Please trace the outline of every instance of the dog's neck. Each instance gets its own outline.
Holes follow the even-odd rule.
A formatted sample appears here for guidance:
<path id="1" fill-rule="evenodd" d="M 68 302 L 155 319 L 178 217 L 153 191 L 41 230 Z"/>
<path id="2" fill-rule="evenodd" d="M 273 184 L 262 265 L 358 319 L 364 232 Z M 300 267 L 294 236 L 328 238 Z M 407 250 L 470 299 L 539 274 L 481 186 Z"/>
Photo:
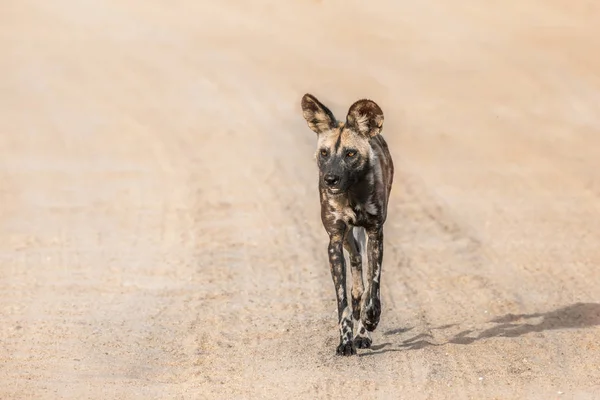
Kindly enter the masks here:
<path id="1" fill-rule="evenodd" d="M 349 188 L 347 193 L 349 202 L 352 205 L 359 205 L 364 204 L 370 199 L 374 189 L 374 171 L 370 170 L 364 175 L 356 182 Z"/>

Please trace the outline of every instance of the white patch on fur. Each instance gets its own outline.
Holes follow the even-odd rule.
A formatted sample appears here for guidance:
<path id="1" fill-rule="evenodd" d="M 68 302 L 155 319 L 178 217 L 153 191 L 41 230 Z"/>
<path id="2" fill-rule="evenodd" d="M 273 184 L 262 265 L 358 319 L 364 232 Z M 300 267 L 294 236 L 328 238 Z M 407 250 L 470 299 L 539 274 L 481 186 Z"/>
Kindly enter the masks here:
<path id="1" fill-rule="evenodd" d="M 353 223 L 356 219 L 356 215 L 354 211 L 350 207 L 346 207 L 343 211 L 343 215 L 344 221 Z"/>
<path id="2" fill-rule="evenodd" d="M 342 220 L 347 223 L 349 222 L 352 223 L 356 220 L 356 213 L 352 208 L 347 205 L 347 200 L 343 203 L 332 198 L 328 199 L 328 205 L 332 208 L 332 214 L 335 220 Z"/>
<path id="3" fill-rule="evenodd" d="M 355 338 L 358 337 L 365 337 L 371 340 L 371 332 L 368 331 L 364 326 L 360 320 L 354 320 L 354 326 L 356 326 L 356 333 Z M 364 329 L 364 333 L 360 333 L 362 329 Z"/>
<path id="4" fill-rule="evenodd" d="M 373 151 L 371 147 L 369 149 L 369 158 L 371 165 L 375 166 L 378 165 L 379 165 L 378 158 L 377 154 Z M 373 179 L 372 174 L 368 174 L 372 177 L 370 178 Z"/>
<path id="5" fill-rule="evenodd" d="M 338 289 L 338 297 L 341 298 L 343 297 L 344 293 L 344 289 L 340 284 L 340 287 Z M 344 311 L 345 314 L 346 310 L 346 308 Z"/>
<path id="6" fill-rule="evenodd" d="M 343 341 L 347 341 L 352 340 L 353 328 L 353 320 L 351 317 L 351 312 L 350 307 L 347 306 L 343 311 L 340 319 L 339 324 L 340 333 L 343 338 Z"/>
<path id="7" fill-rule="evenodd" d="M 351 314 L 351 312 L 350 307 L 347 306 L 343 311 L 342 315 L 341 320 L 349 319 Z"/>
<path id="8" fill-rule="evenodd" d="M 365 209 L 368 214 L 375 215 L 377 214 L 377 208 L 373 202 L 371 201 L 373 200 L 369 200 L 366 204 L 366 205 Z"/>

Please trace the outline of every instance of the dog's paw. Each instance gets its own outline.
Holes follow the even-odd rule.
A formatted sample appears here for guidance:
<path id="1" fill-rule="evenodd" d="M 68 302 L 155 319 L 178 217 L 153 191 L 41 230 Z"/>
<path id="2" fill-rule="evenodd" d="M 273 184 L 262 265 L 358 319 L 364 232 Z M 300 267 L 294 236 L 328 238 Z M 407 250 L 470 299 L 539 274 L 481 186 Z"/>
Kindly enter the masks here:
<path id="1" fill-rule="evenodd" d="M 337 347 L 336 354 L 339 355 L 344 356 L 348 356 L 355 355 L 356 353 L 356 349 L 354 345 L 353 341 L 349 341 L 345 343 L 339 343 L 341 344 Z"/>
<path id="2" fill-rule="evenodd" d="M 354 344 L 356 348 L 365 349 L 370 348 L 372 343 L 372 341 L 369 337 L 363 336 L 356 336 L 354 339 Z"/>
<path id="3" fill-rule="evenodd" d="M 380 319 L 381 311 L 381 304 L 379 299 L 373 299 L 370 303 L 361 310 L 361 321 L 364 326 L 367 330 L 371 332 L 375 330 L 378 325 Z"/>

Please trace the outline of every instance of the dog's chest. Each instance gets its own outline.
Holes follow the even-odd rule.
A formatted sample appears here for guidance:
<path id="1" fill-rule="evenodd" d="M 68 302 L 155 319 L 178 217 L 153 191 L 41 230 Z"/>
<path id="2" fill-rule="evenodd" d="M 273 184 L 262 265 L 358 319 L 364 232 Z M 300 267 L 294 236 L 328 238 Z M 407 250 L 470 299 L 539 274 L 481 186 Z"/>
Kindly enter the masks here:
<path id="1" fill-rule="evenodd" d="M 348 201 L 330 201 L 331 211 L 335 220 L 342 220 L 347 223 L 353 225 L 361 225 L 367 222 L 373 216 L 377 214 L 377 207 L 371 202 L 352 204 Z"/>
<path id="2" fill-rule="evenodd" d="M 356 204 L 349 208 L 352 210 L 354 219 L 352 223 L 356 225 L 360 225 L 366 223 L 370 219 L 377 214 L 377 207 L 371 202 Z"/>

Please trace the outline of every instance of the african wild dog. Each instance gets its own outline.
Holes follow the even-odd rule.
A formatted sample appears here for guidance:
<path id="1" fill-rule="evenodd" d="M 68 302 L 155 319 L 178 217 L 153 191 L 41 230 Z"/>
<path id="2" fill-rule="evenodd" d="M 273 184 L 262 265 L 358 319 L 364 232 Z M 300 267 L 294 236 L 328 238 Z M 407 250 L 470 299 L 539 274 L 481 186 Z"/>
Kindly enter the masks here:
<path id="1" fill-rule="evenodd" d="M 383 251 L 383 226 L 386 219 L 388 202 L 393 180 L 394 167 L 388 147 L 381 133 L 384 119 L 382 109 L 372 100 L 359 100 L 350 107 L 345 122 L 338 122 L 330 110 L 310 94 L 304 94 L 301 104 L 309 128 L 318 134 L 318 147 L 315 155 L 319 169 L 319 185 L 322 223 L 330 238 L 328 249 L 329 263 L 336 291 L 340 336 L 340 343 L 336 350 L 339 355 L 356 355 L 356 348 L 367 348 L 371 346 L 370 332 L 375 330 L 379 322 L 381 312 L 380 291 L 380 281 Z M 348 252 L 352 272 L 353 282 L 351 293 L 352 309 L 350 309 L 346 292 L 346 271 L 343 249 Z M 362 252 L 365 247 L 367 251 L 367 288 L 363 288 L 362 267 Z M 353 326 L 357 333 L 353 339 Z"/>

